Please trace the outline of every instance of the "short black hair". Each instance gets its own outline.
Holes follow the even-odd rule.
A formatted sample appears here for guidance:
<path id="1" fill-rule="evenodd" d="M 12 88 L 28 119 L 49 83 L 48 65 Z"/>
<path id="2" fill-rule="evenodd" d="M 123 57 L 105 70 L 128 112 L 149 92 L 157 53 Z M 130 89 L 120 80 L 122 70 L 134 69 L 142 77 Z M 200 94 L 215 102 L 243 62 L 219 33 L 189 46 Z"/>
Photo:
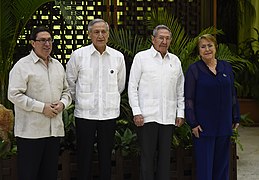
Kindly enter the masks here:
<path id="1" fill-rule="evenodd" d="M 36 40 L 37 34 L 40 32 L 48 32 L 50 34 L 51 38 L 53 38 L 52 35 L 52 34 L 49 28 L 44 26 L 39 26 L 35 28 L 32 30 L 32 32 L 30 36 L 30 40 Z"/>

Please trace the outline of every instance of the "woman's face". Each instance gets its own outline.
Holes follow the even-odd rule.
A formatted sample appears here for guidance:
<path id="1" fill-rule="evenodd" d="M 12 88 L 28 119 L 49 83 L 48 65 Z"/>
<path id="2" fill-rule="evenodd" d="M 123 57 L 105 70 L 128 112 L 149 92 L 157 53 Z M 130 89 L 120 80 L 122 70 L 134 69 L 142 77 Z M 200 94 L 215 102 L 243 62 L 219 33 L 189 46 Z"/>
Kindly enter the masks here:
<path id="1" fill-rule="evenodd" d="M 213 60 L 215 59 L 216 50 L 216 47 L 214 43 L 213 42 L 203 38 L 203 39 L 200 40 L 199 45 L 199 54 L 203 60 L 208 60 L 206 61 Z"/>

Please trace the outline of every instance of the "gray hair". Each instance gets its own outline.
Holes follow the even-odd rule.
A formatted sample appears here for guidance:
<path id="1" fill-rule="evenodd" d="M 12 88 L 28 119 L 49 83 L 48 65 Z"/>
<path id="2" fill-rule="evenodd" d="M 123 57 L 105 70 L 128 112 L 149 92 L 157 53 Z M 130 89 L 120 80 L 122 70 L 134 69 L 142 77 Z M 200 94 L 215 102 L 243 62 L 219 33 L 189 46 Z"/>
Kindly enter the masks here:
<path id="1" fill-rule="evenodd" d="M 169 28 L 165 25 L 158 25 L 158 27 L 157 25 L 153 31 L 153 36 L 155 37 L 157 34 L 159 29 L 160 30 L 161 29 L 165 29 L 169 31 L 170 33 L 170 38 L 172 34 L 172 33 L 170 29 L 171 28 Z"/>
<path id="2" fill-rule="evenodd" d="M 101 19 L 97 19 L 99 18 L 95 19 L 89 22 L 88 27 L 88 32 L 91 32 L 92 31 L 92 27 L 94 24 L 102 22 L 105 23 L 106 27 L 106 30 L 109 31 L 109 26 L 108 24 L 105 20 Z"/>

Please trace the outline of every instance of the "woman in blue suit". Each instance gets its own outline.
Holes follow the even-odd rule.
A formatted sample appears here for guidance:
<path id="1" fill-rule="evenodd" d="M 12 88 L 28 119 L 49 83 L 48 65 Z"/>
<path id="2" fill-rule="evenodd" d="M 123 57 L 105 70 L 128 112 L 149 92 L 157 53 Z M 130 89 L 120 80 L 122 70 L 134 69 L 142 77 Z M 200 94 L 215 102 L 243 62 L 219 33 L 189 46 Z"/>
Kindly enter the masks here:
<path id="1" fill-rule="evenodd" d="M 229 180 L 229 159 L 230 139 L 233 129 L 238 127 L 240 118 L 239 106 L 234 86 L 234 77 L 231 66 L 227 61 L 216 59 L 215 56 L 217 48 L 217 42 L 214 36 L 210 34 L 206 34 L 199 37 L 198 46 L 200 60 L 190 65 L 186 73 L 185 84 L 185 98 L 186 118 L 187 122 L 192 128 L 196 162 L 196 169 L 197 180 Z"/>

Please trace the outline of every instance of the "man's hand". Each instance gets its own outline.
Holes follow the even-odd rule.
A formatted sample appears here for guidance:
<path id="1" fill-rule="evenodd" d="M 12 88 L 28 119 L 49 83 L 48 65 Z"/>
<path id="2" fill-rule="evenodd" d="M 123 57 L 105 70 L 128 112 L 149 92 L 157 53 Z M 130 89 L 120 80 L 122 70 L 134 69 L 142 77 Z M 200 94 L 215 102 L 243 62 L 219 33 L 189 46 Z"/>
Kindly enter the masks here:
<path id="1" fill-rule="evenodd" d="M 139 115 L 135 115 L 133 119 L 133 120 L 135 124 L 135 125 L 139 127 L 139 126 L 143 126 L 144 124 L 144 118 L 141 114 Z"/>
<path id="2" fill-rule="evenodd" d="M 59 112 L 57 111 L 59 110 L 54 109 L 54 106 L 53 105 L 49 103 L 45 103 L 43 111 L 43 113 L 46 117 L 51 118 L 55 117 Z"/>
<path id="3" fill-rule="evenodd" d="M 53 106 L 51 107 L 58 111 L 58 113 L 62 112 L 64 108 L 64 104 L 61 102 L 57 102 L 50 104 Z"/>
<path id="4" fill-rule="evenodd" d="M 181 127 L 184 123 L 185 122 L 183 118 L 177 117 L 176 120 L 175 125 L 179 127 Z"/>

